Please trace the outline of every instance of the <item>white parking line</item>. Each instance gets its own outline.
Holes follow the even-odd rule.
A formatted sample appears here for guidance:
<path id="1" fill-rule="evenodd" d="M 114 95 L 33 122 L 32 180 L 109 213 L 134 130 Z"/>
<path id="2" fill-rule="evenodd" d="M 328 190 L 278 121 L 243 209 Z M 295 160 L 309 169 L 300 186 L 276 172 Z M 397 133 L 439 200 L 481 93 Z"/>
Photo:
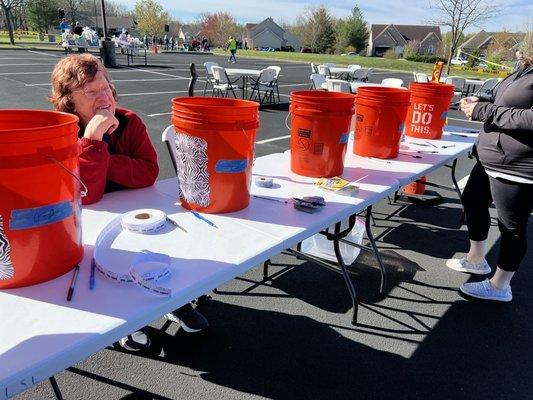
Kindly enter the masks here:
<path id="1" fill-rule="evenodd" d="M 282 136 L 269 139 L 258 141 L 255 143 L 259 144 L 263 144 L 280 140 L 286 139 L 291 137 L 291 135 L 284 135 L 286 136 Z"/>
<path id="2" fill-rule="evenodd" d="M 447 117 L 447 120 L 456 121 L 466 122 L 478 124 L 483 124 L 483 122 L 467 120 L 468 119 L 455 118 L 451 117 Z"/>
<path id="3" fill-rule="evenodd" d="M 27 66 L 42 65 L 46 65 L 53 66 L 56 64 L 54 63 L 14 63 L 12 64 L 0 64 L 0 67 L 4 67 L 19 66 Z"/>
<path id="4" fill-rule="evenodd" d="M 166 113 L 162 113 L 148 114 L 147 116 L 151 117 L 162 116 L 166 115 L 170 115 L 173 113 L 169 112 L 164 112 Z"/>
<path id="5" fill-rule="evenodd" d="M 63 56 L 63 54 L 60 55 L 51 53 L 36 51 L 28 50 L 29 53 L 38 54 L 50 57 L 58 58 L 62 58 Z"/>
<path id="6" fill-rule="evenodd" d="M 148 92 L 132 93 L 120 94 L 119 97 L 139 96 L 155 95 L 166 94 L 188 93 L 188 90 L 183 90 L 179 91 L 172 91 L 152 92 Z M 195 90 L 195 92 L 202 92 L 202 90 Z"/>
<path id="7" fill-rule="evenodd" d="M 158 81 L 169 81 L 184 80 L 187 78 L 178 77 L 174 77 L 176 78 L 164 78 L 146 79 L 142 80 L 138 79 L 113 79 L 112 81 L 113 83 L 122 82 L 133 82 L 144 83 Z M 37 83 L 33 84 L 26 84 L 25 86 L 29 87 L 34 86 L 49 86 L 52 84 L 50 83 Z"/>

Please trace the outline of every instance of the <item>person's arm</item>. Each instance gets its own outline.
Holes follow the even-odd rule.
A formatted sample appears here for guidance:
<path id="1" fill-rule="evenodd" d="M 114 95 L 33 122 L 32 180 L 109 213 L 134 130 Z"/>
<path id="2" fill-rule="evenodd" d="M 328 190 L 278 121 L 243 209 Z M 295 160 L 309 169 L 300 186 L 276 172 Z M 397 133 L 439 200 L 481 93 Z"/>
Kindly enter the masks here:
<path id="1" fill-rule="evenodd" d="M 478 102 L 473 109 L 472 114 L 472 120 L 486 122 L 488 122 L 502 129 L 509 130 L 522 130 L 533 131 L 533 108 L 529 109 L 523 109 L 510 107 L 498 106 L 488 102 Z"/>
<path id="2" fill-rule="evenodd" d="M 107 170 L 107 179 L 120 185 L 130 188 L 139 188 L 153 185 L 158 175 L 159 169 L 157 161 L 157 154 L 151 142 L 144 124 L 135 114 L 130 114 L 128 125 L 122 133 L 127 137 L 128 154 L 112 154 L 110 157 Z"/>
<path id="3" fill-rule="evenodd" d="M 83 137 L 78 142 L 81 148 L 81 152 L 79 157 L 80 169 L 80 176 L 81 180 L 88 189 L 86 196 L 82 198 L 82 204 L 86 205 L 94 203 L 100 200 L 104 194 L 106 183 L 106 173 L 110 156 L 107 148 L 108 144 L 100 140 L 96 140 Z"/>

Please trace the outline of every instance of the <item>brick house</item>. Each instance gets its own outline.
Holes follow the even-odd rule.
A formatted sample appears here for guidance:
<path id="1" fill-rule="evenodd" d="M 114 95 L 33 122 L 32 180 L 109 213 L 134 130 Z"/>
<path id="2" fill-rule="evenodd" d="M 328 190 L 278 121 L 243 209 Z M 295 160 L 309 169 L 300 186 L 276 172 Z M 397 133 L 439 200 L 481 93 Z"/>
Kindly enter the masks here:
<path id="1" fill-rule="evenodd" d="M 520 32 L 515 33 L 507 32 L 487 32 L 482 30 L 475 35 L 461 44 L 457 51 L 457 58 L 464 57 L 476 50 L 480 50 L 481 54 L 485 56 L 487 51 L 491 46 L 496 45 L 500 46 L 507 50 L 507 58 L 512 59 L 521 42 L 524 40 L 525 34 Z"/>
<path id="2" fill-rule="evenodd" d="M 439 26 L 423 25 L 419 25 L 371 24 L 369 42 L 367 49 L 367 56 L 382 56 L 388 50 L 393 49 L 398 56 L 403 56 L 404 48 L 409 41 L 415 40 L 420 43 L 420 53 L 433 55 L 437 53 L 442 43 L 442 38 Z"/>

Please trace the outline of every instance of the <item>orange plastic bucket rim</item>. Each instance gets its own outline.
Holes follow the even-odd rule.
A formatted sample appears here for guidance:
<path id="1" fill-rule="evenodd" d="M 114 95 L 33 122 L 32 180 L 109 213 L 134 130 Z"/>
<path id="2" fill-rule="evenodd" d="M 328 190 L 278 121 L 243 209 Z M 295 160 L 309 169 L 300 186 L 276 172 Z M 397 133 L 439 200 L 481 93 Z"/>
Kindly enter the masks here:
<path id="1" fill-rule="evenodd" d="M 7 110 L 0 110 L 0 144 L 31 142 L 36 140 L 35 135 L 39 135 L 40 140 L 57 138 L 71 134 L 71 127 L 78 124 L 79 118 L 73 114 L 56 111 L 21 109 L 9 109 Z M 44 122 L 49 119 L 52 122 Z"/>
<path id="2" fill-rule="evenodd" d="M 439 96 L 442 95 L 447 95 L 454 92 L 455 86 L 448 84 L 442 84 L 430 82 L 425 83 L 415 82 L 411 82 L 409 85 L 409 90 L 411 90 L 414 96 L 415 95 L 421 94 L 425 93 Z"/>
<path id="3" fill-rule="evenodd" d="M 291 92 L 291 102 L 300 103 L 314 103 L 318 104 L 325 103 L 339 103 L 350 102 L 354 100 L 354 96 L 353 94 L 338 92 L 330 92 L 322 91 L 311 90 L 307 91 L 299 91 Z"/>
<path id="4" fill-rule="evenodd" d="M 193 111 L 196 110 L 199 112 L 217 114 L 227 114 L 228 112 L 238 114 L 242 113 L 245 109 L 249 109 L 252 112 L 257 111 L 259 107 L 258 103 L 253 101 L 238 99 L 224 98 L 204 97 L 198 96 L 200 97 L 176 97 L 171 100 L 173 110 L 180 110 L 184 109 Z"/>

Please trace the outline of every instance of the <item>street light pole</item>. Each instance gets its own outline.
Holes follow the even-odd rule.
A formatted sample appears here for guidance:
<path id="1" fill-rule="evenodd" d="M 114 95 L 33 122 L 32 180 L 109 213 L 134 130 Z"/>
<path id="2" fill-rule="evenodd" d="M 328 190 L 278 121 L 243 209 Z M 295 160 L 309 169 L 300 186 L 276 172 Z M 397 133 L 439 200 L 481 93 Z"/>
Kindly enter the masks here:
<path id="1" fill-rule="evenodd" d="M 103 29 L 104 39 L 107 39 L 107 25 L 105 9 L 105 4 L 104 0 L 101 0 L 102 21 L 103 25 Z"/>

